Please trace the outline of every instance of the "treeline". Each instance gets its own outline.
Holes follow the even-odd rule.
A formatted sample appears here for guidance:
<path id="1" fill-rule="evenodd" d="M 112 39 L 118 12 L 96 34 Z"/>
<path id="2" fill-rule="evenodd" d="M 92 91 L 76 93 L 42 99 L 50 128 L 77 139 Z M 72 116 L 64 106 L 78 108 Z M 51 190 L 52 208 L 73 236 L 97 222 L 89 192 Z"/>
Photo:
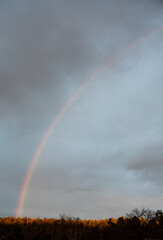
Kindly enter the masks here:
<path id="1" fill-rule="evenodd" d="M 163 214 L 159 214 L 159 215 L 148 220 L 141 217 L 134 216 L 132 217 L 120 217 L 116 219 L 112 218 L 101 220 L 81 220 L 77 218 L 63 216 L 59 219 L 37 218 L 36 219 L 24 217 L 20 218 L 9 217 L 5 218 L 0 218 L 0 240 L 65 240 L 128 240 L 135 239 L 133 240 L 156 239 L 163 239 Z"/>

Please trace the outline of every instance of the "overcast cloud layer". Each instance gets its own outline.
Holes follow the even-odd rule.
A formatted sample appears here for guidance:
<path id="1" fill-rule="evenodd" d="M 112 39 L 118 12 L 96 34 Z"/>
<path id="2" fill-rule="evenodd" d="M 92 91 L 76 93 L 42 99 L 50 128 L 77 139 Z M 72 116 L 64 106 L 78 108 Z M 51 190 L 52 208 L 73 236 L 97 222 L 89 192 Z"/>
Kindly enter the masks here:
<path id="1" fill-rule="evenodd" d="M 162 187 L 163 153 L 163 70 L 162 66 L 163 58 L 163 31 L 160 31 L 140 44 L 114 63 L 107 66 L 103 72 L 97 75 L 76 99 L 55 128 L 44 149 L 32 176 L 23 211 L 22 216 L 38 217 L 57 217 L 63 213 L 83 218 L 100 218 L 120 216 L 126 213 L 135 207 L 147 207 L 155 209 L 162 209 L 163 193 Z M 73 0 L 63 1 L 23 0 L 7 1 L 0 0 L 0 123 L 0 196 L 1 200 L 0 217 L 15 215 L 16 208 L 22 183 L 34 152 L 42 137 L 54 117 L 67 100 L 91 74 L 95 72 L 113 56 L 134 41 L 163 25 L 163 2 L 158 0 L 97 0 L 79 1 Z"/>

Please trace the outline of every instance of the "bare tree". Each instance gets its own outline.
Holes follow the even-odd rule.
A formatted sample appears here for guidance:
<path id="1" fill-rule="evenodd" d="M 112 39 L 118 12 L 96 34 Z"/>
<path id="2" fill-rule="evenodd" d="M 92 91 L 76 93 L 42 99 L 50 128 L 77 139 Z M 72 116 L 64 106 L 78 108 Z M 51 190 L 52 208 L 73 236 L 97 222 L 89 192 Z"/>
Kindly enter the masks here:
<path id="1" fill-rule="evenodd" d="M 155 211 L 148 208 L 144 208 L 143 206 L 143 208 L 139 210 L 138 208 L 134 208 L 130 213 L 126 214 L 126 217 L 131 218 L 136 217 L 141 218 L 139 217 L 146 219 L 146 220 L 150 220 L 154 218 L 155 218 L 156 214 L 156 213 Z"/>

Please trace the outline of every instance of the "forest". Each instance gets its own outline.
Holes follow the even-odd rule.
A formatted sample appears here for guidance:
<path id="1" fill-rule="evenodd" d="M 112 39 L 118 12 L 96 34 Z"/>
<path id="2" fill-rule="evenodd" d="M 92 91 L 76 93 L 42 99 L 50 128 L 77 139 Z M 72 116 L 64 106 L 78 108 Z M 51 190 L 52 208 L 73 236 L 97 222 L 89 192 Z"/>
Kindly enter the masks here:
<path id="1" fill-rule="evenodd" d="M 82 220 L 78 218 L 62 215 L 61 215 L 59 219 L 51 218 L 34 218 L 22 217 L 24 218 L 6 217 L 0 218 L 0 240 L 67 240 L 132 240 L 130 239 L 139 240 L 146 240 L 144 239 L 153 240 L 159 240 L 163 239 L 163 214 L 162 210 L 153 211 L 148 209 L 144 209 L 139 210 L 136 208 L 124 217 L 103 219 L 99 220 Z"/>

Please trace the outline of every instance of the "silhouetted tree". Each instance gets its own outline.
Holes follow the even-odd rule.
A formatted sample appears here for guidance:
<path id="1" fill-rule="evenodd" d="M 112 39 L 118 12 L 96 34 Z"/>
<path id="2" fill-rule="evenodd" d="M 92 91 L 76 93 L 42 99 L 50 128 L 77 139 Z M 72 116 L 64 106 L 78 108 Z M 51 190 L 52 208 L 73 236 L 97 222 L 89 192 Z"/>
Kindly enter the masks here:
<path id="1" fill-rule="evenodd" d="M 140 218 L 144 218 L 144 219 L 149 221 L 150 220 L 154 218 L 155 218 L 156 214 L 157 213 L 153 210 L 148 209 L 150 208 L 144 208 L 143 206 L 143 208 L 139 210 L 138 208 L 134 208 L 130 213 L 126 214 L 126 217 L 131 218 L 135 217 Z"/>

